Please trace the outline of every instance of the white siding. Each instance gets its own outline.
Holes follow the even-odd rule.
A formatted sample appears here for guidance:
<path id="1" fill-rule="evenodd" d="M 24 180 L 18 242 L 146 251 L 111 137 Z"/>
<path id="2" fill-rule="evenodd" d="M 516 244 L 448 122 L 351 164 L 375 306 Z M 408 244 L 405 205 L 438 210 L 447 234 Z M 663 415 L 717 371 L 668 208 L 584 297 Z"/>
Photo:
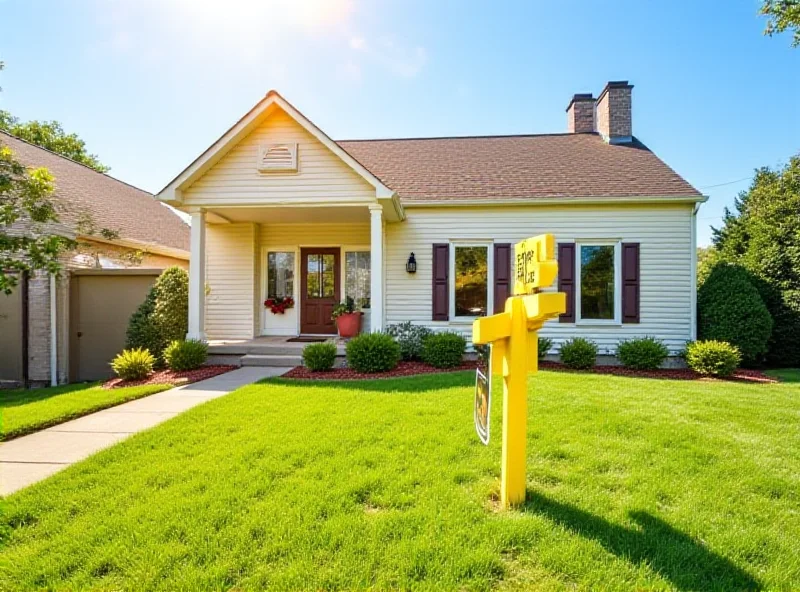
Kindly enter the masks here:
<path id="1" fill-rule="evenodd" d="M 207 225 L 206 250 L 207 263 L 206 276 L 208 289 L 206 299 L 206 332 L 209 339 L 249 339 L 255 335 L 257 302 L 256 297 L 259 278 L 257 251 L 258 225 L 251 223 L 239 223 L 235 224 L 211 224 Z"/>
<path id="2" fill-rule="evenodd" d="M 608 206 L 457 208 L 407 208 L 405 222 L 386 225 L 386 324 L 393 324 L 408 320 L 437 329 L 457 330 L 470 337 L 472 323 L 431 321 L 432 244 L 465 239 L 484 240 L 502 243 L 512 243 L 545 232 L 554 233 L 558 242 L 586 239 L 615 240 L 640 243 L 640 268 L 641 278 L 640 323 L 598 326 L 550 321 L 540 333 L 555 340 L 554 352 L 564 340 L 574 336 L 583 336 L 597 341 L 602 353 L 613 352 L 621 338 L 652 335 L 664 340 L 673 352 L 678 352 L 691 337 L 692 248 L 691 241 L 691 204 L 667 204 L 642 206 Z M 406 274 L 405 261 L 413 250 L 417 261 L 417 274 Z"/>
<path id="3" fill-rule="evenodd" d="M 323 203 L 358 202 L 375 203 L 375 191 L 373 187 L 283 111 L 277 108 L 264 122 L 226 154 L 207 172 L 184 191 L 184 206 L 209 205 L 222 206 L 233 203 L 258 205 L 300 203 Z M 280 172 L 258 173 L 257 159 L 259 143 L 290 142 L 298 144 L 298 172 Z"/>

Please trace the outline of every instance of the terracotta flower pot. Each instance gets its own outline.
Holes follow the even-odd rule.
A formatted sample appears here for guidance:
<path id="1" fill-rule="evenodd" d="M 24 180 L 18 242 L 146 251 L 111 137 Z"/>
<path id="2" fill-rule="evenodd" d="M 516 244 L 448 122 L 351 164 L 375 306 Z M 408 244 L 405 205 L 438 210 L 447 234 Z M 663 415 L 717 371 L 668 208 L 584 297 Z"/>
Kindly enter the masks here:
<path id="1" fill-rule="evenodd" d="M 354 312 L 352 313 L 346 313 L 341 315 L 336 318 L 336 323 L 340 338 L 349 338 L 354 337 L 360 333 L 362 312 Z"/>

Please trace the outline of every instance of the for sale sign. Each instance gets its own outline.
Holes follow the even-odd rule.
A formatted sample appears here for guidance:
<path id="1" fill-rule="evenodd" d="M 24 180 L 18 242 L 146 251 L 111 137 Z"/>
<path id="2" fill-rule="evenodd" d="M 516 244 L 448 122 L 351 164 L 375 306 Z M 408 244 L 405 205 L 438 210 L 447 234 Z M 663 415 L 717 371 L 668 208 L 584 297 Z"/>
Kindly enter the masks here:
<path id="1" fill-rule="evenodd" d="M 515 245 L 514 270 L 515 281 L 514 288 L 514 295 L 524 295 L 532 293 L 539 288 L 551 285 L 556 278 L 558 268 L 555 259 L 555 241 L 553 235 L 547 234 L 525 239 Z"/>

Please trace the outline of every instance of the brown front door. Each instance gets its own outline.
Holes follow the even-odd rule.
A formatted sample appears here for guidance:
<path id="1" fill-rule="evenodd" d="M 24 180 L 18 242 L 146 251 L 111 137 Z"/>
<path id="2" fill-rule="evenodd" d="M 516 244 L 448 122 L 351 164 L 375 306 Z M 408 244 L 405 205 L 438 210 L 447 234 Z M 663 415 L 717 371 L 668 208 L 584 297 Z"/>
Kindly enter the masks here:
<path id="1" fill-rule="evenodd" d="M 333 307 L 339 302 L 340 294 L 340 250 L 336 248 L 301 248 L 301 334 L 331 334 L 336 333 L 335 323 L 331 318 Z"/>

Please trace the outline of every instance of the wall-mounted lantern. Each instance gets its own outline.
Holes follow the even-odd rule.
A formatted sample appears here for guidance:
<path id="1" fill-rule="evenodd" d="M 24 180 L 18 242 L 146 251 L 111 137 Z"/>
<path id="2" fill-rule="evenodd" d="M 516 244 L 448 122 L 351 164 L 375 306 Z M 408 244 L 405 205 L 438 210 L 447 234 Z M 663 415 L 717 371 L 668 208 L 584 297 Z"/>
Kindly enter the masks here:
<path id="1" fill-rule="evenodd" d="M 406 271 L 411 274 L 416 273 L 417 267 L 415 256 L 413 252 L 409 256 L 406 266 Z"/>

